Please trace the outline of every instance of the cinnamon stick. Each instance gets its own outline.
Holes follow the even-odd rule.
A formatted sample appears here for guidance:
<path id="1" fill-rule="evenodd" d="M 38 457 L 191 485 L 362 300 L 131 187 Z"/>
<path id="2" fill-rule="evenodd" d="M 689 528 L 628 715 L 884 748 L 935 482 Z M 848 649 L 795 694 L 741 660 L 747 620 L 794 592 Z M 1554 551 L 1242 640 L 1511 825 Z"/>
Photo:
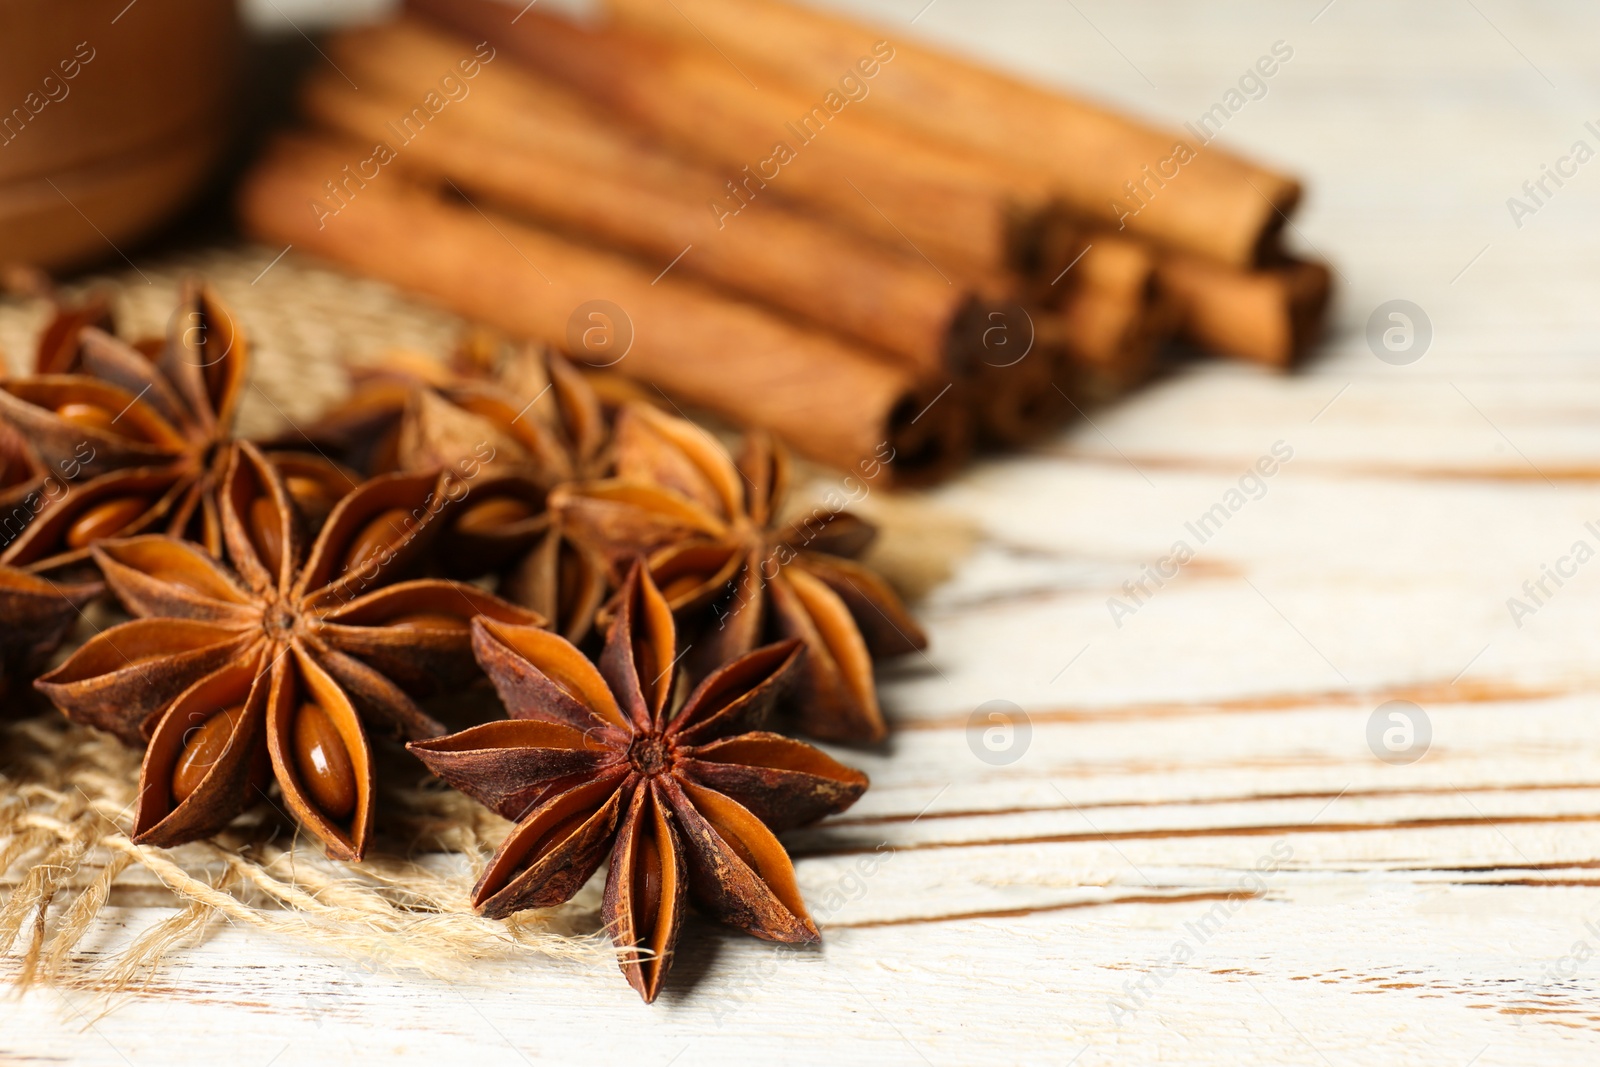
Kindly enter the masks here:
<path id="1" fill-rule="evenodd" d="M 446 27 L 515 55 L 521 62 L 582 92 L 671 146 L 717 167 L 722 172 L 722 197 L 704 206 L 722 229 L 740 226 L 750 205 L 777 196 L 804 202 L 814 211 L 923 258 L 946 277 L 1009 271 L 1028 261 L 1039 218 L 1052 197 L 1047 179 L 1018 163 L 996 163 L 980 153 L 953 149 L 873 118 L 839 91 L 800 93 L 777 83 L 757 84 L 716 54 L 618 30 L 589 28 L 529 8 L 512 21 L 497 0 L 407 0 L 409 8 Z M 875 59 L 870 47 L 864 56 L 888 71 L 882 51 Z"/>
<path id="2" fill-rule="evenodd" d="M 634 253 L 673 276 L 702 278 L 878 348 L 922 379 L 946 384 L 953 374 L 949 350 L 958 314 L 978 300 L 976 286 L 945 279 L 927 263 L 774 201 L 755 202 L 733 225 L 721 226 L 706 204 L 718 195 L 722 179 L 713 171 L 687 163 L 643 141 L 569 92 L 505 62 L 484 64 L 461 99 L 413 131 L 397 123 L 473 45 L 411 19 L 339 33 L 325 47 L 334 63 L 362 88 L 358 91 L 332 69 L 310 78 L 302 97 L 310 117 L 364 143 L 383 141 L 396 150 L 401 166 L 449 180 L 475 199 Z"/>
<path id="3" fill-rule="evenodd" d="M 1016 448 L 1037 439 L 1066 419 L 1069 406 L 1064 395 L 1055 385 L 1058 361 L 1049 341 L 1049 313 L 1036 306 L 990 302 L 970 306 L 957 322 L 951 348 L 963 362 L 966 381 L 970 383 L 967 393 L 979 439 L 985 444 Z"/>
<path id="4" fill-rule="evenodd" d="M 726 56 L 768 89 L 773 74 L 805 92 L 836 87 L 887 38 L 895 57 L 872 82 L 865 109 L 919 133 L 998 160 L 1008 160 L 1047 174 L 1054 189 L 1075 211 L 1161 245 L 1242 267 L 1256 264 L 1301 194 L 1298 182 L 1211 145 L 1192 132 L 1164 131 L 1091 103 L 1039 87 L 901 37 L 900 33 L 780 0 L 604 0 L 608 12 L 623 25 Z"/>
<path id="5" fill-rule="evenodd" d="M 1158 285 L 1178 309 L 1181 338 L 1203 349 L 1278 368 L 1285 368 L 1296 362 L 1319 337 L 1331 292 L 1331 273 L 1324 263 L 1291 259 L 1254 271 L 1241 271 L 1189 257 L 1163 256 L 1158 268 Z"/>
<path id="6" fill-rule="evenodd" d="M 1061 380 L 1071 382 L 1070 392 L 1095 404 L 1116 398 L 1146 380 L 1152 373 L 1159 348 L 1175 333 L 1179 313 L 1157 284 L 1157 255 L 1141 243 L 1103 232 L 1086 235 L 1084 246 L 1075 252 L 1069 245 L 1062 254 L 1071 253 L 1071 274 L 1077 275 L 1077 284 L 1063 293 L 1054 311 L 1041 316 L 1040 345 L 1055 354 L 1061 362 Z"/>
<path id="7" fill-rule="evenodd" d="M 906 372 L 843 342 L 671 276 L 653 282 L 653 272 L 636 263 L 430 193 L 381 166 L 374 176 L 345 184 L 335 200 L 328 187 L 371 151 L 336 142 L 279 141 L 248 175 L 240 194 L 240 212 L 246 228 L 257 236 L 326 257 L 436 299 L 462 314 L 566 350 L 580 361 L 603 365 L 736 421 L 767 427 L 815 459 L 872 477 L 884 473 L 898 483 L 919 483 L 944 475 L 962 460 L 970 434 L 960 405 L 935 402 Z"/>

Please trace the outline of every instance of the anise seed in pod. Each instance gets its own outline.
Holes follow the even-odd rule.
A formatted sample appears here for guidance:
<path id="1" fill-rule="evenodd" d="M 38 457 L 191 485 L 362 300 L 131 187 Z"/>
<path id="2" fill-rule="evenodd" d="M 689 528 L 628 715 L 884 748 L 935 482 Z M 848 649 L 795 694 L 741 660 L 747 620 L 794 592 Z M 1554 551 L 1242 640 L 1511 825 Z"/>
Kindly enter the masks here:
<path id="1" fill-rule="evenodd" d="M 465 508 L 455 524 L 456 528 L 462 532 L 479 534 L 529 519 L 536 514 L 534 507 L 525 501 L 512 497 L 502 496 L 472 504 Z"/>
<path id="2" fill-rule="evenodd" d="M 215 492 L 226 458 L 234 413 L 248 368 L 248 345 L 231 314 L 205 285 L 186 284 L 166 336 L 145 345 L 130 345 L 107 331 L 113 325 L 107 315 L 60 314 L 41 340 L 35 373 L 0 381 L 0 418 L 26 439 L 44 467 L 65 473 L 73 490 L 48 502 L 0 552 L 0 563 L 40 570 L 87 569 L 90 545 L 102 539 L 157 530 L 201 543 L 215 556 L 223 551 Z M 141 506 L 109 504 L 129 496 L 142 497 Z"/>
<path id="3" fill-rule="evenodd" d="M 346 573 L 360 569 L 402 540 L 408 534 L 410 514 L 405 508 L 391 508 L 380 513 L 364 526 L 360 532 L 353 538 L 347 551 L 343 569 Z"/>
<path id="4" fill-rule="evenodd" d="M 262 561 L 270 573 L 276 574 L 281 564 L 282 556 L 282 534 L 277 510 L 268 498 L 261 497 L 252 502 L 249 511 L 249 525 L 253 543 L 262 556 Z"/>
<path id="5" fill-rule="evenodd" d="M 319 526 L 339 498 L 327 485 L 312 478 L 295 475 L 287 475 L 284 480 L 285 487 L 297 506 L 313 526 Z"/>
<path id="6" fill-rule="evenodd" d="M 180 803 L 191 795 L 209 771 L 227 752 L 233 730 L 246 709 L 242 703 L 221 710 L 199 726 L 192 729 L 185 741 L 182 753 L 172 774 L 171 789 L 174 803 Z"/>
<path id="7" fill-rule="evenodd" d="M 470 623 L 462 618 L 439 613 L 417 612 L 398 616 L 389 621 L 388 625 L 395 628 L 449 630 L 459 632 L 467 632 L 470 628 Z"/>
<path id="8" fill-rule="evenodd" d="M 109 431 L 113 429 L 116 419 L 113 413 L 95 404 L 79 402 L 67 402 L 56 407 L 55 412 L 62 419 L 73 424 L 99 430 Z"/>
<path id="9" fill-rule="evenodd" d="M 139 496 L 123 496 L 107 500 L 87 510 L 70 525 L 64 537 L 67 546 L 74 549 L 80 549 L 117 532 L 126 526 L 151 506 L 151 499 Z"/>
<path id="10" fill-rule="evenodd" d="M 472 495 L 453 511 L 436 558 L 451 577 L 466 579 L 497 575 L 499 594 L 551 618 L 553 626 L 572 640 L 584 640 L 608 588 L 603 562 L 571 541 L 545 506 L 549 487 L 567 480 L 600 478 L 611 468 L 609 418 L 589 379 L 557 354 L 533 345 L 505 346 L 498 339 L 481 343 L 468 339 L 449 368 L 416 353 L 396 353 L 357 372 L 358 385 L 348 400 L 297 434 L 375 474 L 397 468 L 419 472 L 452 465 L 472 479 Z"/>
<path id="11" fill-rule="evenodd" d="M 927 639 L 896 593 L 873 571 L 844 557 L 863 551 L 872 537 L 872 527 L 846 512 L 819 507 L 799 521 L 782 521 L 790 477 L 787 453 L 767 432 L 749 432 L 737 459 L 696 425 L 642 404 L 629 404 L 618 416 L 615 431 L 616 478 L 563 484 L 550 492 L 550 504 L 565 532 L 607 560 L 616 576 L 642 554 L 682 626 L 695 632 L 682 672 L 693 682 L 764 642 L 794 636 L 807 645 L 790 702 L 800 731 L 827 741 L 879 742 L 888 734 L 873 681 L 872 660 L 923 649 Z"/>
<path id="12" fill-rule="evenodd" d="M 641 940 L 647 940 L 654 931 L 654 924 L 661 905 L 662 889 L 659 848 L 654 838 L 645 837 L 640 840 L 642 846 L 639 859 L 635 869 L 633 891 L 636 916 L 636 932 Z"/>
<path id="13" fill-rule="evenodd" d="M 337 821 L 346 820 L 354 810 L 356 801 L 356 783 L 354 769 L 343 741 L 326 712 L 315 703 L 307 702 L 300 706 L 293 727 L 293 745 L 297 769 L 308 792 L 323 814 Z"/>
<path id="14" fill-rule="evenodd" d="M 5 697 L 9 706 L 18 706 L 17 694 L 27 686 L 81 616 L 83 606 L 100 594 L 104 587 L 100 581 L 77 581 L 44 578 L 17 568 L 0 566 L 0 617 L 8 622 L 0 628 L 0 697 Z"/>

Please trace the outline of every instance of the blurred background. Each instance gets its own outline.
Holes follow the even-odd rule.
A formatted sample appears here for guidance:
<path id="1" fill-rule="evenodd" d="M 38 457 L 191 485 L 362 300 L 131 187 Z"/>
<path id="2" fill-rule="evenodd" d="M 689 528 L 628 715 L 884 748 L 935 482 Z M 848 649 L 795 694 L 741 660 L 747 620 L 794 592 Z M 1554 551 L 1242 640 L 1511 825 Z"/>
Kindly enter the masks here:
<path id="1" fill-rule="evenodd" d="M 1239 316 L 1224 309 L 1220 337 L 1144 308 L 1145 332 L 1110 356 L 1072 352 L 1080 377 L 1041 426 L 1048 428 L 1159 376 L 1262 376 L 1237 362 L 1191 363 L 1197 349 L 1279 371 L 1302 365 L 1333 379 L 1385 381 L 1402 407 L 1451 373 L 1489 374 L 1509 401 L 1531 373 L 1564 374 L 1587 365 L 1600 315 L 1591 291 L 1600 263 L 1594 238 L 1600 170 L 1586 165 L 1600 144 L 1600 101 L 1588 52 L 1600 12 L 1580 3 L 1401 5 L 1355 0 L 1278 3 L 964 3 L 957 0 L 816 0 L 812 6 L 857 16 L 909 43 L 921 42 L 1171 131 L 1193 126 L 1232 94 L 1241 101 L 1213 139 L 1220 150 L 1300 181 L 1304 192 L 1269 257 L 1323 264 L 1332 302 L 1285 342 L 1228 336 Z M 251 279 L 292 241 L 248 243 L 237 220 L 238 186 L 275 131 L 307 126 L 297 93 L 309 80 L 342 78 L 331 56 L 339 29 L 395 18 L 395 2 L 252 0 L 239 9 L 237 49 L 226 26 L 227 5 L 196 0 L 164 6 L 97 1 L 77 13 L 106 36 L 91 76 L 132 70 L 120 109 L 98 116 L 68 100 L 0 150 L 1 220 L 32 213 L 28 239 L 0 251 L 2 261 L 38 261 L 37 242 L 59 247 L 67 278 L 86 268 L 149 280 L 144 269 L 204 250 L 247 248 L 238 268 Z M 1371 451 L 1410 462 L 1443 462 L 1460 454 L 1416 431 L 1433 417 L 1420 411 L 1371 429 Z M 48 4 L 7 0 L 4 18 L 50 30 L 10 36 L 13 52 L 69 32 Z M 1547 422 L 1531 417 L 1523 438 L 1496 434 L 1489 460 L 1532 467 L 1515 453 L 1538 453 Z M 54 62 L 30 72 L 29 62 L 9 62 L 4 91 L 20 103 Z M 592 14 L 592 2 L 541 0 L 506 12 Z M 1276 52 L 1291 56 L 1241 98 L 1235 90 L 1259 60 Z M 978 441 L 1014 445 L 1038 439 L 1037 426 L 1008 435 L 978 427 Z M 1083 342 L 1086 326 L 1053 308 L 1066 349 Z M 1380 352 L 1402 306 L 1410 351 Z M 147 37 L 148 60 L 114 40 L 122 31 Z M 639 265 L 652 276 L 668 259 L 645 257 Z M 922 384 L 918 404 L 939 392 L 935 381 Z M 0 339 L 17 359 L 20 332 Z M 60 178 L 51 188 L 37 181 L 47 170 Z"/>
<path id="2" fill-rule="evenodd" d="M 1593 67 L 1585 55 L 1600 15 L 1592 5 L 1568 3 L 1391 4 L 1354 0 L 1196 5 L 1157 2 L 965 3 L 949 0 L 819 0 L 816 6 L 848 12 L 1039 83 L 1111 104 L 1162 127 L 1176 128 L 1205 114 L 1277 40 L 1294 54 L 1218 135 L 1219 146 L 1304 180 L 1307 193 L 1283 236 L 1287 250 L 1331 263 L 1336 303 L 1315 358 L 1327 360 L 1349 353 L 1362 373 L 1386 373 L 1370 356 L 1364 333 L 1370 314 L 1387 300 L 1410 300 L 1428 316 L 1434 360 L 1496 360 L 1512 373 L 1518 350 L 1579 356 L 1600 312 L 1578 279 L 1597 268 L 1593 226 L 1600 180 L 1583 169 L 1529 190 L 1582 139 L 1600 149 L 1600 138 L 1584 124 L 1600 119 Z M 130 146 L 141 144 L 140 125 L 165 146 L 157 173 L 126 173 L 97 200 L 52 205 L 43 224 L 75 252 L 76 265 L 127 267 L 172 250 L 235 238 L 231 198 L 238 179 L 271 127 L 295 124 L 294 88 L 304 75 L 329 66 L 318 42 L 338 27 L 388 18 L 398 5 L 377 0 L 251 0 L 240 7 L 243 47 L 198 45 L 209 36 L 225 41 L 217 4 L 156 5 L 110 3 L 107 34 L 128 30 L 149 35 L 154 62 L 116 121 Z M 106 237 L 139 205 L 174 221 L 110 249 Z M 28 141 L 103 135 L 75 118 L 28 134 Z M 7 55 L 7 91 L 19 100 L 37 78 L 18 56 Z M 11 162 L 26 145 L 0 148 L 0 178 L 35 165 Z M 12 0 L 4 17 L 17 21 L 51 8 Z M 587 11 L 588 3 L 541 0 L 538 10 Z M 62 148 L 60 166 L 79 165 L 87 148 Z M 27 46 L 27 34 L 12 34 L 12 54 Z M 167 21 L 188 27 L 183 33 L 151 28 Z M 111 47 L 101 64 L 125 63 Z M 208 16 L 178 18 L 180 7 Z"/>

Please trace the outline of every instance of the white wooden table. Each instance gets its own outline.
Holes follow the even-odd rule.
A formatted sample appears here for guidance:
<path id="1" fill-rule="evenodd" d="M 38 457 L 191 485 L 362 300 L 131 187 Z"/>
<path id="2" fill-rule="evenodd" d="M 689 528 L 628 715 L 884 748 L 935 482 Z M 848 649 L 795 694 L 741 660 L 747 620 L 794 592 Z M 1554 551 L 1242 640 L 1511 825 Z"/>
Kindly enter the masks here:
<path id="1" fill-rule="evenodd" d="M 922 608 L 934 647 L 884 678 L 897 733 L 888 754 L 859 756 L 875 786 L 848 816 L 793 837 L 803 889 L 825 922 L 821 951 L 785 951 L 700 922 L 688 930 L 669 994 L 646 1008 L 607 964 L 486 965 L 456 984 L 366 971 L 244 930 L 226 929 L 89 1025 L 87 994 L 35 991 L 0 1012 L 0 1057 L 106 1063 L 339 1063 L 374 1052 L 420 1062 L 1081 1063 L 1596 1063 L 1600 1029 L 1600 562 L 1587 562 L 1535 604 L 1522 589 L 1582 542 L 1600 550 L 1599 162 L 1588 164 L 1517 229 L 1504 202 L 1580 139 L 1600 113 L 1594 64 L 1600 9 L 1579 3 L 1308 1 L 1230 4 L 877 0 L 860 6 L 918 33 L 1177 121 L 1201 114 L 1279 39 L 1295 56 L 1223 132 L 1226 142 L 1305 174 L 1311 192 L 1290 239 L 1337 262 L 1342 285 L 1336 332 L 1306 373 L 1282 379 L 1227 365 L 1196 366 L 1025 455 L 978 466 L 929 501 L 979 525 L 975 550 Z M 1432 347 L 1409 366 L 1380 363 L 1362 335 L 1369 313 L 1391 298 L 1415 301 L 1433 323 Z M 1413 701 L 1432 728 L 1425 756 L 1404 766 L 1375 756 L 1368 721 L 1389 700 Z M 968 717 L 987 700 L 1010 700 L 1027 714 L 1032 735 L 1009 763 L 985 763 Z M 1187 529 L 1279 441 L 1293 456 L 1202 545 Z M 1106 602 L 1183 538 L 1196 558 L 1116 625 Z M 141 929 L 160 912 L 123 907 L 115 920 Z M 1512 618 L 1512 596 L 1538 610 Z"/>

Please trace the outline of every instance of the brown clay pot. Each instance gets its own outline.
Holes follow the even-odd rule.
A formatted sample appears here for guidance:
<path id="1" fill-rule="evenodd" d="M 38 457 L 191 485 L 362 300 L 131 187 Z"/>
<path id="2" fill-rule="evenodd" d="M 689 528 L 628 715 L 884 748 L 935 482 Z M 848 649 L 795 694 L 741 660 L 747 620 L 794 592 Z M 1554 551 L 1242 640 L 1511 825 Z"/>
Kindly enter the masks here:
<path id="1" fill-rule="evenodd" d="M 224 142 L 240 51 L 234 0 L 73 0 L 0 0 L 0 260 L 58 268 L 110 257 L 171 215 L 200 183 Z"/>

